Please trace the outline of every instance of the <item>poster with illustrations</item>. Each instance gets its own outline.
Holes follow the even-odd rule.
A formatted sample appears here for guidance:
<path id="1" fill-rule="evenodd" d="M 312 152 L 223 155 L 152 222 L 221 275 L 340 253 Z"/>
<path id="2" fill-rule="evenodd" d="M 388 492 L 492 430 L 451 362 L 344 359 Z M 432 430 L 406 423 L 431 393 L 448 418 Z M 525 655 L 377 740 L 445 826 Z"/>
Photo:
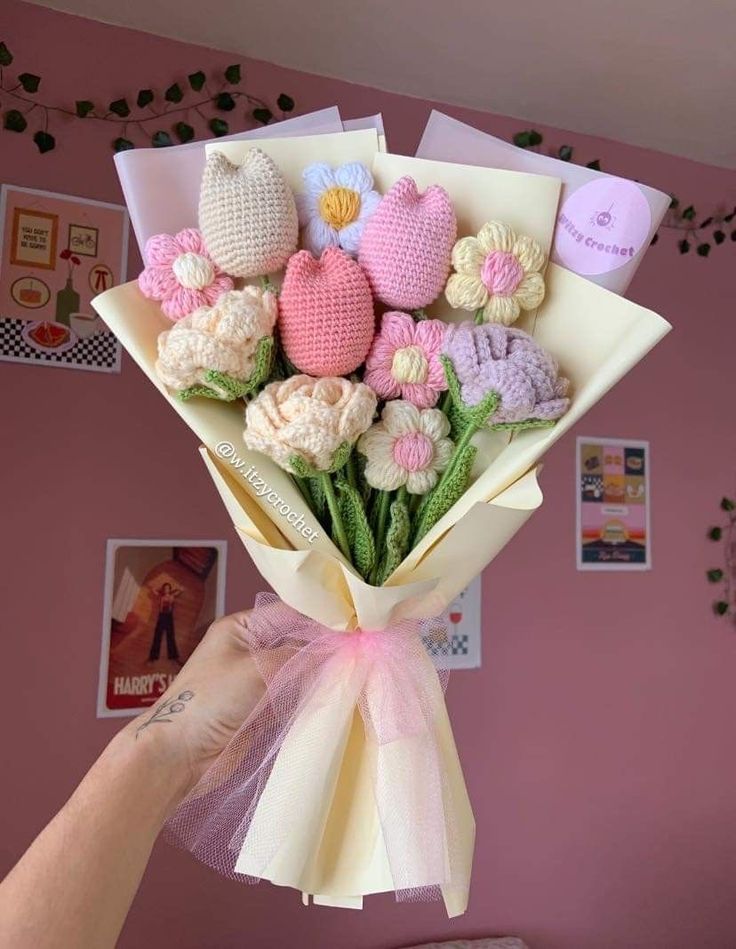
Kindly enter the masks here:
<path id="1" fill-rule="evenodd" d="M 89 303 L 97 294 L 126 279 L 129 224 L 127 210 L 121 206 L 4 184 L 0 192 L 0 360 L 105 372 L 120 372 L 120 347 L 116 339 Z"/>
<path id="2" fill-rule="evenodd" d="M 448 669 L 479 668 L 481 664 L 481 578 L 477 577 L 456 598 L 450 605 L 444 616 L 446 627 L 439 626 L 435 629 L 430 628 L 423 638 L 427 650 L 437 668 Z"/>
<path id="3" fill-rule="evenodd" d="M 102 642 L 98 695 L 98 717 L 133 715 L 155 703 L 171 683 L 214 619 L 224 613 L 226 541 L 135 540 L 111 539 L 107 543 Z"/>
<path id="4" fill-rule="evenodd" d="M 577 509 L 576 544 L 578 570 L 645 570 L 651 568 L 650 489 L 650 454 L 648 442 L 614 439 L 579 437 L 577 441 L 576 486 Z"/>

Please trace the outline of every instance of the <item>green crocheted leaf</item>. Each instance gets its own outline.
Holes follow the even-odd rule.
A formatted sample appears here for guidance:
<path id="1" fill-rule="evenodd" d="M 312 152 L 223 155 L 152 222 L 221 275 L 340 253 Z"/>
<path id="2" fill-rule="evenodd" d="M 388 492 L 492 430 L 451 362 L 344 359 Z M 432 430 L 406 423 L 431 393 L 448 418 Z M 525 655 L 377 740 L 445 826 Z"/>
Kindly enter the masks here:
<path id="1" fill-rule="evenodd" d="M 478 428 L 486 425 L 499 406 L 500 398 L 498 394 L 492 391 L 487 393 L 479 404 L 472 406 L 468 406 L 463 402 L 459 380 L 449 357 L 444 355 L 440 357 L 444 369 L 445 375 L 452 401 L 451 417 L 451 425 L 454 419 L 453 433 L 460 433 L 466 425 L 471 424 Z"/>
<path id="2" fill-rule="evenodd" d="M 344 467 L 352 450 L 352 446 L 349 442 L 344 442 L 335 450 L 330 467 L 322 471 L 312 466 L 302 457 L 296 453 L 290 456 L 288 462 L 290 470 L 299 477 L 311 479 L 318 478 L 325 472 L 332 473 L 338 471 Z"/>
<path id="3" fill-rule="evenodd" d="M 205 384 L 197 384 L 181 391 L 178 398 L 182 401 L 187 401 L 194 397 L 203 397 L 229 402 L 251 394 L 268 379 L 271 369 L 273 349 L 273 338 L 265 336 L 261 338 L 256 347 L 253 369 L 250 376 L 247 380 L 240 380 L 225 373 L 214 370 L 208 370 L 205 374 Z"/>
<path id="4" fill-rule="evenodd" d="M 391 503 L 389 525 L 385 541 L 386 548 L 377 579 L 379 585 L 383 583 L 399 566 L 408 552 L 411 530 L 411 521 L 407 503 L 402 498 L 397 498 Z"/>
<path id="5" fill-rule="evenodd" d="M 536 419 L 528 419 L 523 421 L 517 422 L 499 423 L 491 424 L 490 428 L 494 431 L 501 431 L 518 432 L 528 429 L 551 428 L 557 423 L 555 421 Z"/>
<path id="6" fill-rule="evenodd" d="M 477 448 L 468 442 L 452 460 L 452 470 L 427 497 L 425 502 L 420 510 L 412 547 L 416 546 L 419 542 L 450 509 L 462 495 L 466 489 Z"/>
<path id="7" fill-rule="evenodd" d="M 353 563 L 363 577 L 367 578 L 375 563 L 376 554 L 374 538 L 367 519 L 364 505 L 360 493 L 345 480 L 339 479 L 336 484 L 339 500 L 341 515 L 350 546 Z"/>

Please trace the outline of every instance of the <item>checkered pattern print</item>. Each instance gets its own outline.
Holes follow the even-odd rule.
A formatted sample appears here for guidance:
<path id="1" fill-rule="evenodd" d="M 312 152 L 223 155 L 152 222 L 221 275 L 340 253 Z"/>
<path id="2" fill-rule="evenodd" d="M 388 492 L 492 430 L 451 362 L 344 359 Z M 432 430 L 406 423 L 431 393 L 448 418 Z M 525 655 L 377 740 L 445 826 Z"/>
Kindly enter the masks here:
<path id="1" fill-rule="evenodd" d="M 32 362 L 108 372 L 118 372 L 120 363 L 120 346 L 112 332 L 103 332 L 86 339 L 81 339 L 72 347 L 63 352 L 45 351 L 34 348 L 23 339 L 22 332 L 27 323 L 23 319 L 0 318 L 0 360 Z"/>
<path id="2" fill-rule="evenodd" d="M 438 642 L 433 636 L 427 636 L 423 637 L 423 641 L 428 653 L 432 657 L 442 657 L 463 655 L 467 655 L 469 650 L 468 645 L 469 638 L 467 634 L 452 634 L 449 638 Z"/>

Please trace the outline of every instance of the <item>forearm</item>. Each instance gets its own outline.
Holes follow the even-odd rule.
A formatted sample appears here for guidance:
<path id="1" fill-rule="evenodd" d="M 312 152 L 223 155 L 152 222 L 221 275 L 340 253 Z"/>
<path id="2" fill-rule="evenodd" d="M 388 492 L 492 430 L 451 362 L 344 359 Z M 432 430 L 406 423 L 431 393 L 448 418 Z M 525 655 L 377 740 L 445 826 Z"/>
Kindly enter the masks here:
<path id="1" fill-rule="evenodd" d="M 187 791 L 192 779 L 186 763 L 166 734 L 159 740 L 153 735 L 137 736 L 140 720 L 129 723 L 111 742 L 64 807 L 46 827 L 0 887 L 0 929 L 2 945 L 8 949 L 103 949 L 114 946 L 150 855 L 155 840 L 170 812 Z"/>

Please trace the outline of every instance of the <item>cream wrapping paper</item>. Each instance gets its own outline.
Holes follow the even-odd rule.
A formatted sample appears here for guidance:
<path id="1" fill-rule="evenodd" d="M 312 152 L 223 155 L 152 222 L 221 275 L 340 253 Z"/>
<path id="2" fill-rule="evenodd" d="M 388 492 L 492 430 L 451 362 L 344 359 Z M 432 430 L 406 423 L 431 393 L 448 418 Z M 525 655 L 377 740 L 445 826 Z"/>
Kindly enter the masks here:
<path id="1" fill-rule="evenodd" d="M 312 516 L 290 478 L 267 458 L 247 450 L 242 440 L 242 409 L 201 399 L 183 403 L 169 395 L 155 377 L 156 338 L 168 324 L 157 305 L 144 299 L 134 284 L 117 287 L 95 299 L 94 305 L 131 355 L 203 443 L 202 455 L 238 534 L 265 580 L 290 607 L 335 630 L 382 629 L 401 619 L 438 616 L 461 589 L 491 561 L 541 503 L 535 468 L 543 454 L 670 329 L 661 317 L 552 264 L 547 273 L 548 289 L 544 304 L 521 325 L 556 356 L 572 384 L 572 407 L 552 429 L 538 429 L 513 436 L 480 434 L 476 479 L 465 495 L 410 554 L 381 589 L 368 586 L 344 560 Z M 363 895 L 394 889 L 370 776 L 377 749 L 367 737 L 356 709 L 356 696 L 348 687 L 342 688 L 337 666 L 334 679 L 326 678 L 323 689 L 334 691 L 333 702 L 318 696 L 303 709 L 278 754 L 239 855 L 236 868 L 313 895 L 316 903 L 360 907 Z M 411 174 L 422 187 L 434 182 L 447 188 L 456 207 L 460 234 L 475 233 L 486 220 L 497 218 L 536 238 L 547 251 L 551 247 L 560 183 L 554 178 L 381 154 L 375 129 L 289 141 L 267 140 L 257 143 L 274 158 L 297 191 L 302 167 L 317 158 L 337 164 L 370 153 L 375 180 L 382 191 L 404 174 Z M 453 822 L 461 853 L 460 883 L 442 890 L 448 914 L 462 914 L 467 904 L 475 825 L 442 695 L 436 696 L 436 726 L 442 763 L 454 800 Z M 278 852 L 264 872 L 253 858 L 278 815 L 290 825 L 289 847 Z M 307 541 L 244 474 L 252 468 L 279 499 L 301 515 L 314 536 Z M 251 144 L 230 141 L 222 148 L 231 160 L 241 161 Z M 297 774 L 301 795 L 298 809 L 282 793 Z M 431 314 L 446 319 L 465 318 L 438 301 Z M 393 764 L 400 783 L 401 749 Z"/>

